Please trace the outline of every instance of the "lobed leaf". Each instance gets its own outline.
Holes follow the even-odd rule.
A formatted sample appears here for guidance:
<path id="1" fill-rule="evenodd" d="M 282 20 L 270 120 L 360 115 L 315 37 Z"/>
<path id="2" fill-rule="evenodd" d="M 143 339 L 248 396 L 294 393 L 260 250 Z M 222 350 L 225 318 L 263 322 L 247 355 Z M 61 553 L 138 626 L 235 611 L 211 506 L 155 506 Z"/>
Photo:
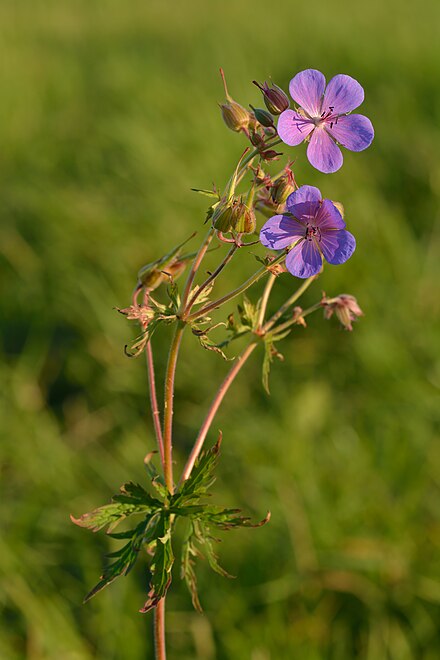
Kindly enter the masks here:
<path id="1" fill-rule="evenodd" d="M 179 507 L 198 502 L 199 499 L 206 494 L 208 490 L 215 480 L 213 473 L 218 462 L 222 435 L 219 431 L 219 436 L 215 445 L 210 449 L 201 453 L 195 464 L 190 476 L 182 485 L 178 491 L 171 497 L 170 504 L 171 507 Z"/>
<path id="2" fill-rule="evenodd" d="M 158 603 L 166 594 L 171 582 L 171 570 L 174 562 L 174 558 L 171 541 L 171 521 L 169 512 L 162 510 L 157 529 L 154 555 L 150 567 L 151 572 L 150 589 L 148 593 L 148 598 L 144 605 L 139 611 L 145 613 L 156 607 Z"/>

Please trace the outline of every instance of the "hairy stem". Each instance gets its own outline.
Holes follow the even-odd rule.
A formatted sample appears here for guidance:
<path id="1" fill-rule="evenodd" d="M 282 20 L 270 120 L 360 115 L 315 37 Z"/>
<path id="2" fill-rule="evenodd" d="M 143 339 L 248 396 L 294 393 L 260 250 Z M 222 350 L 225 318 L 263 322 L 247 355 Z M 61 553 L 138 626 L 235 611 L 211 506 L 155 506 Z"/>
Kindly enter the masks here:
<path id="1" fill-rule="evenodd" d="M 167 487 L 170 493 L 174 492 L 172 457 L 172 430 L 175 375 L 178 355 L 183 333 L 185 328 L 185 324 L 179 321 L 176 327 L 173 339 L 170 348 L 167 369 L 165 379 L 164 414 L 163 443 L 164 441 L 164 476 Z"/>
<path id="2" fill-rule="evenodd" d="M 318 276 L 314 274 L 314 276 L 308 278 L 304 282 L 297 290 L 277 311 L 268 321 L 263 327 L 262 330 L 266 332 L 271 329 L 276 322 L 300 297 L 307 289 L 310 285 Z"/>
<path id="3" fill-rule="evenodd" d="M 192 314 L 186 318 L 186 322 L 191 322 L 202 316 L 203 316 L 244 292 L 268 272 L 267 266 L 263 266 L 239 287 L 221 298 L 207 305 L 203 308 Z M 284 250 L 271 264 L 272 267 L 284 260 L 286 253 Z"/>
<path id="4" fill-rule="evenodd" d="M 192 450 L 183 471 L 180 481 L 180 483 L 188 479 L 195 463 L 201 451 L 207 434 L 210 428 L 214 418 L 228 390 L 238 373 L 258 344 L 258 342 L 251 342 L 236 359 L 229 372 L 220 386 L 214 398 L 211 403 L 210 407 L 201 427 Z"/>
<path id="5" fill-rule="evenodd" d="M 165 598 L 162 598 L 156 607 L 154 613 L 154 631 L 155 653 L 156 660 L 166 660 L 165 631 Z"/>

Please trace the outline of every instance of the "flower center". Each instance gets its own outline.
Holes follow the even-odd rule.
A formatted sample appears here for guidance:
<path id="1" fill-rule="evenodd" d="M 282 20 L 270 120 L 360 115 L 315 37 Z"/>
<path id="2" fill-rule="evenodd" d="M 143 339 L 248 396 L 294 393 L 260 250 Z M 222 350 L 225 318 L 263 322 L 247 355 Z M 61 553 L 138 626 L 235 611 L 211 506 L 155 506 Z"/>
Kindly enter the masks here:
<path id="1" fill-rule="evenodd" d="M 319 242 L 321 239 L 321 233 L 319 228 L 311 225 L 308 225 L 306 230 L 305 239 L 312 242 L 315 237 Z"/>

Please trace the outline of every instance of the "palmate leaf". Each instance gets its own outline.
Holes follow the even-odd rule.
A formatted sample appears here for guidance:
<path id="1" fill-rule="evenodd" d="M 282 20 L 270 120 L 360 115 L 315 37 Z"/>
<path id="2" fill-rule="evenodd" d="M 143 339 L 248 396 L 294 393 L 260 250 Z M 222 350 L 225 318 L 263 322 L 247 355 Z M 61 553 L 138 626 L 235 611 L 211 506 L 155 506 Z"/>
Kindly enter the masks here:
<path id="1" fill-rule="evenodd" d="M 161 502 L 147 493 L 140 485 L 130 482 L 121 486 L 120 493 L 112 497 L 112 503 L 98 508 L 77 518 L 70 516 L 71 520 L 80 527 L 84 527 L 96 532 L 108 525 L 108 532 L 111 532 L 124 519 L 134 514 L 140 514 L 151 513 L 161 508 L 162 504 Z"/>
<path id="2" fill-rule="evenodd" d="M 107 557 L 115 559 L 115 561 L 106 567 L 99 581 L 91 591 L 85 597 L 84 602 L 86 602 L 115 580 L 119 576 L 128 574 L 137 559 L 139 551 L 144 544 L 150 543 L 156 537 L 157 529 L 160 519 L 160 512 L 156 511 L 139 523 L 137 527 L 129 531 L 118 534 L 111 534 L 115 538 L 129 538 L 128 543 L 118 550 L 107 555 Z"/>

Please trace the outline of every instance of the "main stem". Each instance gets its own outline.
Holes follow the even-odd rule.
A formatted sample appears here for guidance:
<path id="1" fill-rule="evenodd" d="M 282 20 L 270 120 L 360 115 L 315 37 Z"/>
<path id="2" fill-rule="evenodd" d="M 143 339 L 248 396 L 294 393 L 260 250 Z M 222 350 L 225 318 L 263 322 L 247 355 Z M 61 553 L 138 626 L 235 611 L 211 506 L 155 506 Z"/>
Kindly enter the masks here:
<path id="1" fill-rule="evenodd" d="M 166 660 L 165 628 L 165 598 L 162 598 L 156 606 L 154 614 L 154 632 L 155 654 L 156 660 Z"/>
<path id="2" fill-rule="evenodd" d="M 195 462 L 201 451 L 207 434 L 215 416 L 228 390 L 238 373 L 258 344 L 258 342 L 251 342 L 244 350 L 239 357 L 236 358 L 232 367 L 224 380 L 220 386 L 211 404 L 200 430 L 190 455 L 184 468 L 180 481 L 181 483 L 189 478 Z"/>
<path id="3" fill-rule="evenodd" d="M 174 391 L 175 376 L 178 354 L 185 326 L 180 320 L 177 324 L 169 353 L 167 369 L 165 379 L 164 414 L 163 440 L 164 444 L 164 475 L 166 484 L 171 495 L 174 491 L 172 459 L 172 431 Z"/>

